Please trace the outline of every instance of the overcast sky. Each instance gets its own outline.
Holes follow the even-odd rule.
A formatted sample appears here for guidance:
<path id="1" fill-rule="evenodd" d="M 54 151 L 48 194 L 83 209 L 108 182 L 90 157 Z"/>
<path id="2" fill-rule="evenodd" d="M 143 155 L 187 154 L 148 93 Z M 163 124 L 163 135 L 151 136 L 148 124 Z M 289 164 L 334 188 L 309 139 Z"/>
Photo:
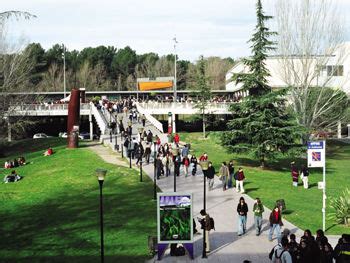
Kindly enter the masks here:
<path id="1" fill-rule="evenodd" d="M 38 42 L 46 49 L 57 43 L 64 43 L 69 50 L 76 49 L 80 50 L 87 46 L 110 45 L 121 48 L 128 45 L 138 53 L 154 52 L 160 55 L 174 53 L 173 39 L 175 35 L 178 41 L 177 48 L 179 58 L 193 61 L 203 54 L 204 56 L 241 57 L 249 54 L 249 46 L 247 42 L 251 35 L 256 22 L 255 13 L 255 6 L 256 0 L 177 0 L 173 1 L 165 0 L 60 0 L 1 0 L 0 12 L 10 10 L 16 10 L 27 11 L 34 14 L 38 17 L 27 21 L 12 21 L 9 28 L 11 32 L 25 35 L 30 42 Z M 263 0 L 264 8 L 269 15 L 274 13 L 274 0 Z M 350 0 L 341 0 L 342 9 L 350 13 Z"/>

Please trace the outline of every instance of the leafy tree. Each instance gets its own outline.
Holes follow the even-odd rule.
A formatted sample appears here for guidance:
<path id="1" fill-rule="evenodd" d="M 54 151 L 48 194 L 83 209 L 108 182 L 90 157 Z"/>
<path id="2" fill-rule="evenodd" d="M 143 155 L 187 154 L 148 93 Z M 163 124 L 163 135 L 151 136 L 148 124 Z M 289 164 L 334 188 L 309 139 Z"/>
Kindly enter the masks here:
<path id="1" fill-rule="evenodd" d="M 197 96 L 197 100 L 195 106 L 199 111 L 202 117 L 203 127 L 203 138 L 206 138 L 206 124 L 205 111 L 207 107 L 212 96 L 210 87 L 208 84 L 208 78 L 206 77 L 205 66 L 205 62 L 203 56 L 201 56 L 198 62 L 197 66 L 196 87 L 196 92 L 193 96 Z"/>
<path id="2" fill-rule="evenodd" d="M 265 25 L 265 21 L 269 20 L 271 16 L 265 16 L 262 9 L 261 0 L 257 0 L 257 24 L 255 32 L 250 40 L 253 57 L 243 59 L 244 65 L 249 69 L 249 73 L 238 73 L 233 76 L 237 83 L 243 83 L 243 90 L 249 91 L 249 96 L 244 98 L 241 103 L 232 104 L 230 108 L 233 118 L 228 124 L 229 131 L 223 133 L 222 138 L 222 143 L 229 151 L 236 152 L 244 152 L 251 153 L 260 160 L 260 165 L 264 168 L 266 159 L 274 159 L 280 153 L 285 154 L 293 150 L 296 143 L 301 136 L 302 130 L 296 123 L 295 119 L 287 112 L 285 98 L 286 90 L 272 91 L 268 85 L 266 79 L 269 75 L 264 63 L 267 56 L 266 52 L 273 49 L 273 42 L 267 39 L 274 34 Z"/>

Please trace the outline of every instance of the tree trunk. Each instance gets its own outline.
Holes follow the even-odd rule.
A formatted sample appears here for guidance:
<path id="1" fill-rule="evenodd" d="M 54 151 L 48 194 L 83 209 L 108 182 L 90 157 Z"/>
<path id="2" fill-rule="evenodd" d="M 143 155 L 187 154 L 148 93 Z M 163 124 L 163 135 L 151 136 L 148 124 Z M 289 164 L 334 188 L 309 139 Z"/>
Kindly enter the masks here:
<path id="1" fill-rule="evenodd" d="M 260 166 L 261 168 L 265 168 L 265 160 L 263 155 L 260 160 Z"/>
<path id="2" fill-rule="evenodd" d="M 203 138 L 206 138 L 206 134 L 205 125 L 206 127 L 205 120 L 205 115 L 204 114 L 202 115 L 203 119 L 202 117 L 203 127 Z"/>

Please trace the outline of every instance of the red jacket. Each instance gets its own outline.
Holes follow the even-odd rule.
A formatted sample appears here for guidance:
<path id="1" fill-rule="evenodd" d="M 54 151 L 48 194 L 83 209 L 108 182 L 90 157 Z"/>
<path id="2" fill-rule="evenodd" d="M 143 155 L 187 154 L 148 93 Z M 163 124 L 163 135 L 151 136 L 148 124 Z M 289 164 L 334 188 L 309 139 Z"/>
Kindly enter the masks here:
<path id="1" fill-rule="evenodd" d="M 177 145 L 179 143 L 180 139 L 180 138 L 178 134 L 177 133 L 174 137 L 174 141 Z"/>

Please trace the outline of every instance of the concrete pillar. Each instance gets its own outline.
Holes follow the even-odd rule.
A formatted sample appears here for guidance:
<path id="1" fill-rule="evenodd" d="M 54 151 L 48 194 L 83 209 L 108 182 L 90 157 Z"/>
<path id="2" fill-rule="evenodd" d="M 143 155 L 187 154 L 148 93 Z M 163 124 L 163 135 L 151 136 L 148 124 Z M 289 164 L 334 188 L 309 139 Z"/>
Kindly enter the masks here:
<path id="1" fill-rule="evenodd" d="M 347 125 L 348 129 L 348 138 L 350 138 L 350 124 Z"/>
<path id="2" fill-rule="evenodd" d="M 338 121 L 337 124 L 337 138 L 341 138 L 341 121 Z"/>
<path id="3" fill-rule="evenodd" d="M 8 130 L 8 142 L 11 142 L 12 140 L 12 133 L 11 126 L 10 117 L 7 118 Z"/>
<path id="4" fill-rule="evenodd" d="M 176 133 L 176 114 L 172 113 L 172 133 Z"/>

